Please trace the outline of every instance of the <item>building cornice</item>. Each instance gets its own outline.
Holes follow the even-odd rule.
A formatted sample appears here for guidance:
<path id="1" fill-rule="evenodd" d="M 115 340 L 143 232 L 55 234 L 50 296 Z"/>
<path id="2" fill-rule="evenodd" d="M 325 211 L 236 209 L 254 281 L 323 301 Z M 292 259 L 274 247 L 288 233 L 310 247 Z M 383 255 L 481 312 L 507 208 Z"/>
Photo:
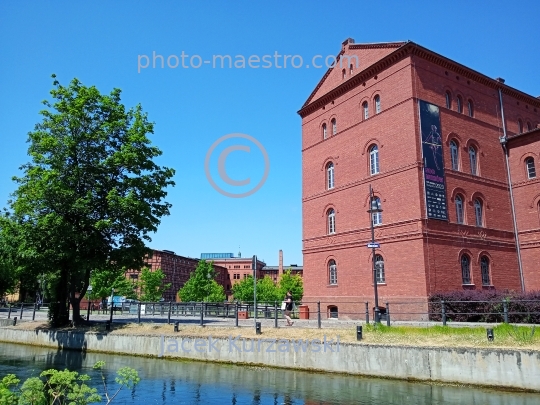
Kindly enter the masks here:
<path id="1" fill-rule="evenodd" d="M 298 113 L 303 118 L 354 88 L 358 87 L 364 82 L 407 57 L 415 55 L 419 57 L 467 78 L 494 89 L 501 88 L 502 92 L 518 100 L 528 103 L 533 106 L 540 108 L 540 99 L 513 88 L 503 83 L 436 53 L 413 42 L 409 41 L 385 57 L 365 69 L 314 101 L 312 100 L 316 93 L 320 88 L 325 80 L 334 68 L 329 68 L 315 89 L 311 94 Z M 362 44 L 350 45 L 351 49 L 361 49 Z M 338 56 L 338 58 L 344 53 L 343 49 Z"/>

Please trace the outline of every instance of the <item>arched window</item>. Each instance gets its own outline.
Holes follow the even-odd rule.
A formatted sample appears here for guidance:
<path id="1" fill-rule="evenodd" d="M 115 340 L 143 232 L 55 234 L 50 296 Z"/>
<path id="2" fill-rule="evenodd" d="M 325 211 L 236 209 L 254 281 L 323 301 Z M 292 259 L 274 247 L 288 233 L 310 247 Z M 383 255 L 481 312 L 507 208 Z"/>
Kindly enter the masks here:
<path id="1" fill-rule="evenodd" d="M 383 224 L 382 223 L 382 212 L 373 212 L 372 214 L 372 218 L 373 224 L 374 226 Z M 379 197 L 374 197 L 375 202 L 378 207 L 381 207 L 381 202 Z"/>
<path id="2" fill-rule="evenodd" d="M 462 284 L 471 284 L 470 262 L 470 258 L 466 255 L 462 255 L 461 260 L 462 280 Z"/>
<path id="3" fill-rule="evenodd" d="M 333 189 L 334 187 L 334 164 L 330 162 L 327 166 L 327 189 Z"/>
<path id="4" fill-rule="evenodd" d="M 354 74 L 353 73 L 353 64 L 350 64 L 350 75 Z"/>
<path id="5" fill-rule="evenodd" d="M 468 115 L 471 117 L 475 116 L 474 115 L 474 109 L 472 100 L 469 99 L 468 102 Z"/>
<path id="6" fill-rule="evenodd" d="M 490 286 L 491 285 L 490 276 L 490 265 L 489 258 L 486 256 L 482 256 L 481 259 L 481 269 L 482 285 L 486 286 Z"/>
<path id="7" fill-rule="evenodd" d="M 472 146 L 470 146 L 469 149 L 470 168 L 472 176 L 473 175 L 477 175 L 477 153 L 476 149 Z"/>
<path id="8" fill-rule="evenodd" d="M 384 261 L 383 257 L 380 255 L 375 255 L 375 272 L 377 280 L 376 280 L 378 284 L 381 283 L 385 283 L 385 278 Z"/>
<path id="9" fill-rule="evenodd" d="M 328 225 L 328 234 L 334 234 L 335 232 L 335 213 L 334 209 L 330 209 L 329 211 L 328 209 L 327 215 L 328 221 L 327 219 Z"/>
<path id="10" fill-rule="evenodd" d="M 327 137 L 327 126 L 325 122 L 322 126 L 322 129 L 323 139 L 326 139 Z"/>
<path id="11" fill-rule="evenodd" d="M 528 157 L 525 161 L 528 179 L 531 179 L 536 178 L 536 173 L 534 160 L 532 157 Z"/>
<path id="12" fill-rule="evenodd" d="M 463 198 L 459 195 L 458 194 L 455 198 L 456 216 L 456 220 L 458 224 L 462 224 L 465 222 L 464 221 Z"/>
<path id="13" fill-rule="evenodd" d="M 532 130 L 532 126 L 531 122 L 527 122 L 527 131 L 531 131 Z"/>
<path id="14" fill-rule="evenodd" d="M 456 143 L 453 139 L 450 143 L 451 163 L 453 171 L 454 170 L 459 170 L 459 150 L 457 142 Z"/>
<path id="15" fill-rule="evenodd" d="M 337 131 L 337 123 L 335 118 L 331 120 L 332 126 L 332 135 L 336 135 Z"/>
<path id="16" fill-rule="evenodd" d="M 378 147 L 377 145 L 373 145 L 369 150 L 370 156 L 370 171 L 371 175 L 374 175 L 379 173 L 379 160 Z"/>
<path id="17" fill-rule="evenodd" d="M 338 283 L 337 278 L 337 268 L 336 264 L 334 260 L 330 260 L 328 263 L 329 285 L 335 285 Z"/>
<path id="18" fill-rule="evenodd" d="M 366 101 L 362 104 L 364 116 L 364 119 L 368 119 L 369 117 L 369 109 L 368 102 Z"/>
<path id="19" fill-rule="evenodd" d="M 445 95 L 446 101 L 446 107 L 447 109 L 451 109 L 451 99 L 452 101 L 451 95 L 449 91 L 446 91 Z"/>
<path id="20" fill-rule="evenodd" d="M 523 123 L 521 119 L 518 119 L 518 133 L 522 133 L 523 131 Z"/>
<path id="21" fill-rule="evenodd" d="M 346 77 L 346 71 L 344 68 L 342 71 L 342 79 L 344 80 Z"/>
<path id="22" fill-rule="evenodd" d="M 377 114 L 381 112 L 381 103 L 380 96 L 378 95 L 376 95 L 374 99 L 375 103 L 375 113 Z"/>
<path id="23" fill-rule="evenodd" d="M 463 104 L 461 96 L 457 96 L 457 110 L 460 114 L 461 113 L 463 112 Z"/>
<path id="24" fill-rule="evenodd" d="M 474 204 L 476 223 L 477 228 L 478 227 L 482 227 L 483 225 L 483 206 L 481 200 L 477 199 L 475 199 Z"/>

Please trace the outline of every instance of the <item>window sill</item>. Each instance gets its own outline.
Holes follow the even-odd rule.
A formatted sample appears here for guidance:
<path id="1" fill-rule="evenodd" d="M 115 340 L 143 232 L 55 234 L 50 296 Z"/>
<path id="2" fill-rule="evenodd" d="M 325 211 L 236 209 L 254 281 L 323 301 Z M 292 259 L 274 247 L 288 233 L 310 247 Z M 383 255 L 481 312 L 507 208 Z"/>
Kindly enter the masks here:
<path id="1" fill-rule="evenodd" d="M 491 284 L 483 284 L 482 287 L 485 288 L 494 288 L 495 286 Z"/>
<path id="2" fill-rule="evenodd" d="M 332 288 L 338 287 L 338 284 L 328 284 L 327 287 Z"/>
<path id="3" fill-rule="evenodd" d="M 467 283 L 469 284 L 463 283 L 462 286 L 475 286 L 475 284 L 473 283 Z"/>

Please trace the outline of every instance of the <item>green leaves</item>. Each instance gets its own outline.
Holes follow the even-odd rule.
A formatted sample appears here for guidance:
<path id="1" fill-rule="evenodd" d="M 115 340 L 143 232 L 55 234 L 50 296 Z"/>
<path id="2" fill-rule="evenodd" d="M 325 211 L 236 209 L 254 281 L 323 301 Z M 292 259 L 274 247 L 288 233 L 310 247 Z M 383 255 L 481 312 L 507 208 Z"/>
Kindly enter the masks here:
<path id="1" fill-rule="evenodd" d="M 162 298 L 164 291 L 170 288 L 171 283 L 163 284 L 163 280 L 165 277 L 165 275 L 161 269 L 157 269 L 156 271 L 152 271 L 147 268 L 143 268 L 141 274 L 139 283 L 141 292 L 140 300 L 146 302 L 157 302 Z"/>
<path id="2" fill-rule="evenodd" d="M 289 270 L 281 276 L 277 285 L 273 281 L 269 276 L 257 280 L 257 302 L 262 303 L 274 304 L 275 301 L 281 302 L 286 295 L 287 291 L 291 291 L 295 301 L 300 301 L 303 295 L 303 282 L 301 277 L 297 275 L 291 275 L 291 271 Z M 253 276 L 250 276 L 233 285 L 232 290 L 235 299 L 245 302 L 253 302 L 254 298 Z"/>
<path id="3" fill-rule="evenodd" d="M 15 250 L 10 253 L 13 263 L 35 276 L 40 273 L 56 274 L 53 300 L 61 303 L 53 317 L 65 323 L 67 306 L 63 304 L 68 298 L 77 314 L 80 300 L 89 283 L 90 272 L 115 271 L 125 268 L 139 269 L 144 265 L 144 257 L 149 251 L 144 244 L 156 230 L 163 215 L 169 215 L 171 204 L 164 201 L 167 186 L 173 186 L 174 169 L 158 166 L 154 161 L 162 152 L 152 145 L 147 135 L 153 133 L 154 124 L 149 122 L 140 105 L 127 110 L 120 101 L 121 90 L 114 88 L 109 95 L 101 94 L 96 87 L 86 87 L 76 78 L 66 87 L 55 80 L 51 94 L 54 101 L 44 103 L 46 108 L 41 113 L 43 118 L 28 135 L 30 162 L 22 166 L 23 176 L 14 178 L 18 186 L 12 197 L 10 215 L 4 215 L 13 225 L 7 226 L 5 221 L 0 222 L 0 229 Z"/>
<path id="4" fill-rule="evenodd" d="M 179 291 L 178 294 L 180 298 L 183 302 L 220 302 L 225 301 L 226 297 L 222 286 L 215 281 L 216 275 L 215 271 L 213 267 L 213 262 L 208 262 L 204 260 L 200 260 L 195 271 L 191 274 L 189 279 Z"/>
<path id="5" fill-rule="evenodd" d="M 39 377 L 28 378 L 19 389 L 20 380 L 13 374 L 6 375 L 0 382 L 0 404 L 11 405 L 85 405 L 102 401 L 102 397 L 97 392 L 97 388 L 92 388 L 87 384 L 90 380 L 89 375 L 81 375 L 75 371 L 50 369 L 42 372 Z M 111 403 L 123 388 L 133 389 L 140 381 L 137 371 L 128 367 L 124 367 L 118 370 L 115 381 L 119 386 L 113 395 L 109 396 L 107 384 L 104 374 L 105 362 L 99 361 L 94 365 L 94 369 L 100 370 L 107 404 Z"/>

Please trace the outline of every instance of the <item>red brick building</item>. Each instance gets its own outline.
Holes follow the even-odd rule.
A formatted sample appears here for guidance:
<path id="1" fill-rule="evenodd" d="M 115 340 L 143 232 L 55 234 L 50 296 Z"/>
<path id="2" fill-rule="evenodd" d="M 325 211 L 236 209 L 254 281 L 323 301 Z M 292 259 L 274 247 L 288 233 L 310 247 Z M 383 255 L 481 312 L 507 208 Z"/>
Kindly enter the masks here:
<path id="1" fill-rule="evenodd" d="M 523 130 L 519 125 L 535 127 L 540 121 L 540 100 L 504 84 L 503 79 L 493 79 L 411 42 L 368 44 L 356 44 L 350 38 L 344 42 L 335 67 L 328 70 L 299 112 L 302 119 L 302 184 L 304 277 L 305 291 L 304 302 L 321 301 L 321 309 L 352 317 L 360 317 L 366 300 L 373 304 L 372 251 L 365 246 L 371 239 L 369 204 L 370 184 L 384 211 L 374 217 L 376 241 L 381 245 L 375 252 L 379 270 L 377 277 L 380 303 L 391 302 L 398 312 L 425 312 L 427 297 L 433 292 L 462 289 L 540 289 L 538 272 L 532 263 L 523 284 L 519 266 L 504 151 L 499 140 L 506 128 L 509 139 Z M 536 216 L 533 235 L 524 231 L 523 237 L 537 238 L 538 220 Z M 522 213 L 521 226 L 531 218 Z M 436 118 L 430 130 L 424 124 Z M 439 192 L 433 192 L 433 186 L 440 186 Z M 417 302 L 416 306 L 397 304 Z M 504 111 L 504 129 L 500 113 Z M 531 196 L 527 210 L 535 200 Z M 538 147 L 530 153 L 539 154 Z"/>
<path id="2" fill-rule="evenodd" d="M 194 272 L 200 260 L 192 258 L 177 255 L 173 252 L 168 250 L 153 250 L 152 255 L 146 259 L 147 267 L 152 271 L 160 269 L 164 272 L 165 276 L 164 283 L 171 283 L 171 287 L 165 292 L 163 297 L 166 302 L 170 301 L 174 302 L 178 301 L 177 294 L 179 290 L 189 280 L 191 272 Z M 217 275 L 216 279 L 217 283 L 223 286 L 227 292 L 227 269 L 214 263 L 214 269 Z M 140 272 L 135 270 L 129 270 L 125 276 L 136 282 L 139 278 Z"/>
<path id="3" fill-rule="evenodd" d="M 528 121 L 524 122 L 520 119 L 519 125 L 523 125 L 522 129 L 528 132 L 518 134 L 508 137 L 507 147 L 509 158 L 509 164 L 511 175 L 512 191 L 516 215 L 521 262 L 523 270 L 524 283 L 527 290 L 540 290 L 540 177 L 538 171 L 540 163 L 540 128 L 532 129 L 532 122 Z"/>

